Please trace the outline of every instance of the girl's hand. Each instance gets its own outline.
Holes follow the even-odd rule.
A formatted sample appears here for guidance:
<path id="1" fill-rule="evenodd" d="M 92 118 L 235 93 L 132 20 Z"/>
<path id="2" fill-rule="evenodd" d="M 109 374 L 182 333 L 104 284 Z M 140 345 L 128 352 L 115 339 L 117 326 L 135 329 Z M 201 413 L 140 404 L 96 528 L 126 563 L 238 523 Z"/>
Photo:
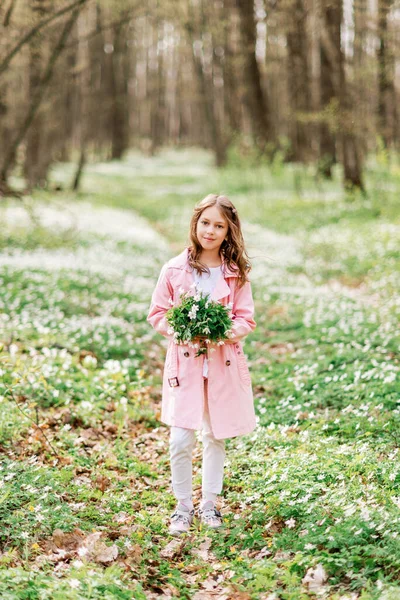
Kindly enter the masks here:
<path id="1" fill-rule="evenodd" d="M 190 341 L 192 341 L 192 343 L 196 343 L 200 345 L 200 346 L 204 345 L 205 347 L 205 340 L 208 338 L 205 336 L 198 336 Z"/>

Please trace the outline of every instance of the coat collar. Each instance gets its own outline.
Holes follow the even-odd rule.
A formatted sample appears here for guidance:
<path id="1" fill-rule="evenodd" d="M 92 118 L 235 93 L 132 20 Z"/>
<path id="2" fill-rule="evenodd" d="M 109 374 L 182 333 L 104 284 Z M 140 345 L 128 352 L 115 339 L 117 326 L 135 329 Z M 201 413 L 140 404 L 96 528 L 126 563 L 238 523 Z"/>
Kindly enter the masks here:
<path id="1" fill-rule="evenodd" d="M 169 266 L 175 268 L 182 269 L 188 272 L 192 273 L 193 269 L 188 263 L 188 255 L 189 249 L 185 248 L 181 253 L 169 261 Z M 233 270 L 223 263 L 223 272 L 225 278 L 234 277 L 238 277 L 237 270 Z"/>
<path id="2" fill-rule="evenodd" d="M 217 301 L 230 295 L 231 289 L 227 282 L 227 278 L 238 277 L 237 272 L 230 269 L 227 265 L 223 263 L 223 273 L 217 282 L 211 296 L 213 300 Z M 188 248 L 187 248 L 177 256 L 169 261 L 169 266 L 186 272 L 188 277 L 194 284 L 194 270 L 188 263 Z"/>

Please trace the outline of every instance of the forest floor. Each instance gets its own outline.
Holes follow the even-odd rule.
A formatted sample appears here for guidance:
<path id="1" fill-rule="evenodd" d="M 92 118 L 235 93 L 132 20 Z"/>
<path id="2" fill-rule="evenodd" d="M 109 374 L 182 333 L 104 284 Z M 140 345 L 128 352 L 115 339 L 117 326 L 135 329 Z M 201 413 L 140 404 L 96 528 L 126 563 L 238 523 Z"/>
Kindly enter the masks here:
<path id="1" fill-rule="evenodd" d="M 3 200 L 0 206 L 0 593 L 2 600 L 69 600 L 161 598 L 299 600 L 313 597 L 334 600 L 394 600 L 400 597 L 400 334 L 400 167 L 383 159 L 368 166 L 368 197 L 344 198 L 337 180 L 321 183 L 310 170 L 280 164 L 245 166 L 232 160 L 228 169 L 215 170 L 206 152 L 165 151 L 150 159 L 133 153 L 124 162 L 89 165 L 81 193 L 40 191 L 22 201 Z M 229 440 L 222 503 L 224 531 L 213 533 L 197 526 L 182 540 L 169 537 L 166 525 L 175 503 L 170 488 L 167 427 L 160 423 L 160 385 L 166 343 L 145 323 L 150 297 L 163 262 L 184 248 L 193 203 L 212 191 L 229 194 L 240 212 L 251 258 L 257 327 L 244 343 L 252 374 L 258 424 L 254 434 Z M 52 182 L 65 187 L 72 178 L 73 165 L 60 165 L 52 174 Z M 199 499 L 201 475 L 201 442 L 195 449 L 195 502 Z"/>

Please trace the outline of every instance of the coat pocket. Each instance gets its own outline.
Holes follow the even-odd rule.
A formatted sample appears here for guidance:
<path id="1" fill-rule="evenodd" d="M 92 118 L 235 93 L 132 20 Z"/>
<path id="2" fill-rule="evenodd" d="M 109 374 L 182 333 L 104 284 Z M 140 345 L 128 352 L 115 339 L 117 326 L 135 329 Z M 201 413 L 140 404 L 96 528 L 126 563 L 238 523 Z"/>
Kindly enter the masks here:
<path id="1" fill-rule="evenodd" d="M 251 377 L 246 358 L 240 345 L 235 345 L 235 352 L 237 360 L 238 368 L 241 381 L 246 385 L 251 385 Z"/>

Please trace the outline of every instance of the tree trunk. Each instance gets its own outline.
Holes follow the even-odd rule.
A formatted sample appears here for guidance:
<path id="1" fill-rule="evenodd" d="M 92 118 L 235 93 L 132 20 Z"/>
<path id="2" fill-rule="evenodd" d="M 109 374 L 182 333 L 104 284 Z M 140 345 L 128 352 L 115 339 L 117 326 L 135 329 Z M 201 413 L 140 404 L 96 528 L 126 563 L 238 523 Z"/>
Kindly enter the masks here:
<path id="1" fill-rule="evenodd" d="M 345 57 L 341 47 L 341 39 L 336 40 L 336 54 L 339 65 L 339 89 L 340 125 L 340 134 L 342 158 L 344 174 L 344 187 L 349 190 L 358 189 L 364 191 L 364 186 L 362 178 L 362 163 L 360 141 L 355 127 L 354 106 L 349 85 L 346 79 L 345 64 Z M 336 23 L 341 24 L 343 15 L 343 7 L 342 0 L 335 0 L 335 14 L 334 18 Z"/>
<path id="2" fill-rule="evenodd" d="M 332 167 L 337 162 L 336 145 L 335 136 L 333 132 L 332 122 L 334 115 L 334 111 L 338 111 L 339 100 L 337 94 L 339 85 L 338 70 L 338 59 L 335 50 L 340 49 L 341 39 L 341 10 L 339 14 L 333 5 L 327 5 L 324 1 L 321 8 L 322 12 L 321 17 L 321 34 L 322 36 L 320 48 L 320 87 L 321 109 L 325 114 L 321 123 L 320 132 L 320 144 L 319 171 L 325 178 L 332 178 Z"/>
<path id="3" fill-rule="evenodd" d="M 357 189 L 364 190 L 362 175 L 362 162 L 359 135 L 355 126 L 354 109 L 350 87 L 346 79 L 345 64 L 345 57 L 341 45 L 341 26 L 343 14 L 343 7 L 342 0 L 330 0 L 329 6 L 324 6 L 321 36 L 321 43 L 326 61 L 326 66 L 330 76 L 330 81 L 333 87 L 333 95 L 331 102 L 337 99 L 338 116 L 335 120 L 335 125 L 338 130 L 338 138 L 340 142 L 341 154 L 341 160 L 343 165 L 345 189 Z M 321 71 L 323 66 L 321 60 Z"/>
<path id="4" fill-rule="evenodd" d="M 397 126 L 396 93 L 394 83 L 394 62 L 393 53 L 390 43 L 390 36 L 388 28 L 388 14 L 392 4 L 392 0 L 378 0 L 379 44 L 377 53 L 378 63 L 378 107 L 379 129 L 386 147 L 391 147 L 394 143 Z"/>
<path id="5" fill-rule="evenodd" d="M 124 70 L 125 30 L 122 24 L 115 29 L 114 42 L 114 50 L 111 55 L 111 77 L 110 81 L 111 85 L 111 107 L 112 111 L 111 116 L 112 145 L 111 156 L 112 159 L 121 159 L 128 146 L 128 130 L 127 107 L 127 91 Z"/>
<path id="6" fill-rule="evenodd" d="M 239 29 L 240 25 L 239 16 L 236 7 L 235 0 L 224 0 L 224 9 L 229 12 L 230 18 L 226 19 L 224 26 L 224 53 L 222 62 L 224 94 L 224 105 L 228 123 L 229 137 L 232 138 L 241 131 L 241 100 L 238 89 L 238 79 L 236 74 L 239 62 Z"/>
<path id="7" fill-rule="evenodd" d="M 223 134 L 219 121 L 217 120 L 214 108 L 214 99 L 212 78 L 207 77 L 202 64 L 202 50 L 199 44 L 201 41 L 201 35 L 195 35 L 195 21 L 193 13 L 191 11 L 191 17 L 186 21 L 185 26 L 191 48 L 194 70 L 199 88 L 201 101 L 204 108 L 205 118 L 207 123 L 213 149 L 217 166 L 223 166 L 226 162 L 226 140 Z M 206 22 L 204 16 L 204 11 L 202 15 L 200 30 L 205 33 Z"/>
<path id="8" fill-rule="evenodd" d="M 292 145 L 291 160 L 305 162 L 310 158 L 310 141 L 308 133 L 308 124 L 302 120 L 302 116 L 310 111 L 311 99 L 307 36 L 307 15 L 304 0 L 292 0 L 289 5 L 289 27 L 287 33 L 288 63 L 289 92 L 292 118 L 291 119 L 292 124 L 291 139 Z"/>
<path id="9" fill-rule="evenodd" d="M 28 189 L 45 186 L 49 161 L 49 154 L 50 150 L 47 138 L 47 120 L 42 110 L 38 107 L 26 137 L 26 146 L 24 168 L 24 173 Z M 30 54 L 29 71 L 29 81 L 28 95 L 31 99 L 38 90 L 40 85 L 43 71 L 46 53 L 45 41 L 42 35 L 38 34 L 31 41 L 29 45 Z M 32 22 L 39 23 L 45 19 L 51 13 L 51 7 L 48 0 L 31 0 Z"/>
<path id="10" fill-rule="evenodd" d="M 266 145 L 273 141 L 272 136 L 271 117 L 267 95 L 262 86 L 261 75 L 256 56 L 256 27 L 254 11 L 254 0 L 237 0 L 240 16 L 242 40 L 243 66 L 243 75 L 246 88 L 245 95 L 245 102 L 251 118 L 253 126 L 253 132 L 255 143 L 261 150 L 265 150 Z"/>

